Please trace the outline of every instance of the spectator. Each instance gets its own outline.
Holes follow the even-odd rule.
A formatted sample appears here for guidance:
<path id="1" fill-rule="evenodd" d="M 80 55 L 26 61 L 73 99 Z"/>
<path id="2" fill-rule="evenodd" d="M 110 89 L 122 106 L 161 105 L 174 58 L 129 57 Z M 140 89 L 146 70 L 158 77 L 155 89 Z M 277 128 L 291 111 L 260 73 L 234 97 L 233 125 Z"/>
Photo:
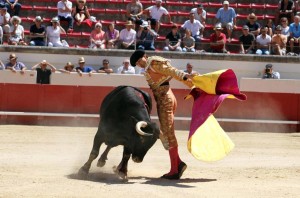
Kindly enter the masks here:
<path id="1" fill-rule="evenodd" d="M 200 42 L 202 37 L 203 37 L 204 26 L 199 22 L 201 21 L 196 20 L 195 17 L 194 13 L 190 13 L 189 18 L 189 20 L 185 21 L 183 25 L 182 24 L 182 28 L 186 30 L 187 29 L 191 30 L 192 36 L 195 40 L 196 43 L 198 43 Z"/>
<path id="2" fill-rule="evenodd" d="M 181 36 L 179 32 L 178 31 L 178 27 L 175 25 L 173 25 L 171 30 L 172 31 L 168 33 L 166 37 L 166 45 L 163 50 L 166 51 L 182 51 L 182 48 L 180 47 L 181 43 Z"/>
<path id="3" fill-rule="evenodd" d="M 66 34 L 65 30 L 61 27 L 59 21 L 58 17 L 53 17 L 51 21 L 52 25 L 53 26 L 48 26 L 46 29 L 46 35 L 49 47 L 69 47 L 67 43 L 60 40 L 60 36 L 62 33 Z"/>
<path id="4" fill-rule="evenodd" d="M 289 41 L 290 47 L 290 51 L 293 52 L 294 52 L 294 46 L 296 45 L 300 45 L 300 23 L 299 25 L 300 19 L 300 15 L 299 17 L 298 15 L 294 17 L 294 23 L 291 23 L 289 27 L 290 37 L 290 43 Z"/>
<path id="5" fill-rule="evenodd" d="M 79 67 L 76 67 L 76 70 L 81 77 L 82 75 L 82 73 L 88 73 L 90 77 L 91 75 L 93 75 L 91 74 L 97 72 L 90 66 L 85 66 L 85 61 L 84 57 L 80 57 L 78 61 Z"/>
<path id="6" fill-rule="evenodd" d="M 45 40 L 44 42 L 45 32 L 45 26 L 43 25 L 42 24 L 43 21 L 41 17 L 37 15 L 34 21 L 35 25 L 34 23 L 30 28 L 30 34 L 32 37 L 31 42 L 30 40 L 30 45 L 33 46 L 45 46 Z"/>
<path id="7" fill-rule="evenodd" d="M 120 45 L 121 49 L 134 49 L 135 47 L 136 32 L 133 28 L 132 30 L 133 25 L 132 21 L 129 20 L 125 25 L 126 27 L 125 29 L 121 30 L 119 39 L 120 41 Z"/>
<path id="8" fill-rule="evenodd" d="M 206 22 L 206 11 L 205 11 L 203 6 L 202 4 L 198 4 L 197 8 L 195 8 L 191 9 L 191 13 L 194 13 L 195 19 L 201 22 L 201 23 L 205 28 Z"/>
<path id="9" fill-rule="evenodd" d="M 67 62 L 67 63 L 64 67 L 64 69 L 59 69 L 60 72 L 70 74 L 72 72 L 76 72 L 76 70 L 74 68 L 74 64 L 70 63 L 72 62 Z"/>
<path id="10" fill-rule="evenodd" d="M 3 3 L 1 6 L 0 4 L 0 30 L 2 33 L 2 37 L 4 33 L 9 33 L 10 26 L 9 23 L 10 19 L 10 15 L 7 11 L 7 9 Z"/>
<path id="11" fill-rule="evenodd" d="M 137 33 L 137 49 L 148 50 L 155 50 L 154 43 L 155 38 L 158 36 L 156 32 L 153 30 L 152 30 L 147 21 L 143 21 L 142 25 L 140 25 L 139 30 Z"/>
<path id="12" fill-rule="evenodd" d="M 149 17 L 147 20 L 148 22 L 150 19 L 151 25 L 152 26 L 154 26 L 155 31 L 158 33 L 160 26 L 160 20 L 163 15 L 166 15 L 168 18 L 168 22 L 171 23 L 172 23 L 171 17 L 169 13 L 161 4 L 162 4 L 162 0 L 156 0 L 156 4 L 147 8 L 145 11 L 145 13 L 147 13 Z"/>
<path id="13" fill-rule="evenodd" d="M 273 71 L 273 65 L 271 64 L 267 64 L 265 67 L 265 71 L 264 69 L 262 78 L 265 79 L 280 79 L 280 73 L 278 72 Z"/>
<path id="14" fill-rule="evenodd" d="M 5 68 L 5 66 L 1 60 L 0 61 L 0 70 L 6 69 Z"/>
<path id="15" fill-rule="evenodd" d="M 216 15 L 217 23 L 221 23 L 221 26 L 226 28 L 227 30 L 228 38 L 228 42 L 232 42 L 231 41 L 232 30 L 236 29 L 236 14 L 235 10 L 231 7 L 229 7 L 229 3 L 228 1 L 224 1 L 223 3 L 223 7 L 218 10 Z"/>
<path id="16" fill-rule="evenodd" d="M 282 30 L 282 28 L 279 24 L 276 28 L 275 33 L 272 38 L 272 49 L 274 54 L 277 55 L 281 55 L 281 56 L 286 54 L 286 50 L 287 36 L 281 34 Z"/>
<path id="17" fill-rule="evenodd" d="M 191 63 L 187 63 L 186 68 L 184 71 L 185 73 L 192 74 L 197 74 L 199 73 L 193 70 L 193 65 Z"/>
<path id="18" fill-rule="evenodd" d="M 117 47 L 117 45 L 116 45 L 119 39 L 119 32 L 116 28 L 115 30 L 115 25 L 114 23 L 110 23 L 108 27 L 108 29 L 106 33 L 105 34 L 106 44 L 106 48 L 109 49 L 113 49 Z"/>
<path id="19" fill-rule="evenodd" d="M 68 0 L 62 0 L 57 3 L 58 15 L 58 19 L 61 21 L 67 21 L 68 23 L 68 27 L 67 32 L 72 32 L 73 30 L 73 24 L 74 20 L 72 16 L 72 2 Z"/>
<path id="20" fill-rule="evenodd" d="M 104 59 L 102 63 L 102 67 L 99 68 L 98 73 L 107 73 L 108 74 L 113 73 L 113 69 L 111 69 L 109 64 L 109 60 L 105 59 Z"/>
<path id="21" fill-rule="evenodd" d="M 12 72 L 16 73 L 16 71 L 20 71 L 22 75 L 23 73 L 24 75 L 26 68 L 26 67 L 24 63 L 20 62 L 17 61 L 17 58 L 19 58 L 15 55 L 17 54 L 11 53 L 13 54 L 10 54 L 9 58 L 9 62 L 5 65 L 5 69 L 11 70 Z"/>
<path id="22" fill-rule="evenodd" d="M 129 59 L 125 59 L 123 62 L 123 65 L 118 68 L 117 71 L 118 74 L 135 74 L 135 69 L 134 67 L 130 65 L 130 63 Z"/>
<path id="23" fill-rule="evenodd" d="M 295 7 L 293 0 L 280 0 L 278 6 L 278 11 L 276 13 L 275 20 L 276 24 L 278 24 L 278 20 L 282 18 L 282 17 L 286 17 L 291 21 L 295 20 L 294 19 L 294 15 Z"/>
<path id="24" fill-rule="evenodd" d="M 213 53 L 228 53 L 228 52 L 225 47 L 226 43 L 226 35 L 223 33 L 222 32 L 223 29 L 220 23 L 218 24 L 216 24 L 214 28 L 215 32 L 210 35 L 210 47 L 209 51 Z"/>
<path id="25" fill-rule="evenodd" d="M 284 18 L 281 18 L 281 24 L 280 22 L 282 29 L 282 33 L 281 31 L 282 34 L 287 36 L 288 38 L 290 36 L 289 29 L 288 19 L 286 17 L 282 17 Z"/>
<path id="26" fill-rule="evenodd" d="M 9 45 L 28 45 L 25 42 L 24 29 L 22 25 L 20 25 L 21 21 L 21 18 L 17 16 L 13 16 L 10 21 L 12 25 L 11 25 L 9 30 L 10 36 L 8 42 Z"/>
<path id="27" fill-rule="evenodd" d="M 72 15 L 77 25 L 80 26 L 82 22 L 86 19 L 89 19 L 90 18 L 90 14 L 88 9 L 86 5 L 86 0 L 76 0 L 76 4 L 73 10 L 72 11 Z"/>
<path id="28" fill-rule="evenodd" d="M 9 14 L 11 15 L 9 16 L 19 16 L 19 13 L 21 8 L 21 4 L 17 2 L 19 1 L 17 0 L 6 0 L 6 1 L 5 5 L 7 9 Z"/>
<path id="29" fill-rule="evenodd" d="M 36 70 L 37 72 L 37 76 L 36 83 L 39 84 L 50 84 L 50 77 L 53 71 L 53 74 L 56 70 L 56 69 L 53 65 L 49 63 L 45 60 L 43 60 L 43 61 L 37 64 L 32 67 L 32 70 Z M 48 66 L 52 69 L 48 69 L 47 67 Z"/>
<path id="30" fill-rule="evenodd" d="M 261 27 L 259 23 L 255 21 L 257 21 L 257 18 L 255 14 L 254 13 L 250 13 L 252 14 L 249 14 L 247 18 L 248 22 L 245 24 L 248 26 L 249 30 L 249 32 L 253 34 L 255 37 L 259 35 Z"/>
<path id="31" fill-rule="evenodd" d="M 267 19 L 267 21 L 265 27 L 267 27 L 267 34 L 272 37 L 273 35 L 273 33 L 275 29 L 275 24 L 274 24 L 272 19 Z"/>
<path id="32" fill-rule="evenodd" d="M 298 1 L 294 1 L 295 9 L 295 15 L 300 15 L 300 0 L 296 0 Z"/>
<path id="33" fill-rule="evenodd" d="M 93 29 L 90 36 L 90 44 L 89 48 L 95 49 L 99 48 L 100 49 L 105 49 L 105 44 L 106 42 L 105 37 L 105 33 L 102 29 L 102 24 L 99 22 L 98 21 L 95 25 L 94 31 Z"/>
<path id="34" fill-rule="evenodd" d="M 195 49 L 195 40 L 191 35 L 191 31 L 187 29 L 185 32 L 185 37 L 183 39 L 183 47 L 182 51 L 187 52 L 193 52 L 197 51 Z"/>
<path id="35" fill-rule="evenodd" d="M 142 24 L 143 21 L 141 15 L 142 17 L 143 11 L 143 6 L 139 0 L 131 0 L 131 2 L 127 4 L 126 9 L 126 15 L 128 18 L 128 20 L 135 22 L 138 26 Z"/>
<path id="36" fill-rule="evenodd" d="M 267 33 L 267 29 L 269 28 L 265 27 L 261 29 L 261 34 L 257 36 L 256 41 L 256 49 L 257 47 L 256 54 L 259 55 L 268 55 L 270 54 L 270 50 L 271 38 Z"/>
<path id="37" fill-rule="evenodd" d="M 254 47 L 255 40 L 255 36 L 251 33 L 249 31 L 249 27 L 246 25 L 244 25 L 242 29 L 243 33 L 239 38 L 240 48 L 240 53 L 243 54 L 254 54 L 255 50 Z"/>

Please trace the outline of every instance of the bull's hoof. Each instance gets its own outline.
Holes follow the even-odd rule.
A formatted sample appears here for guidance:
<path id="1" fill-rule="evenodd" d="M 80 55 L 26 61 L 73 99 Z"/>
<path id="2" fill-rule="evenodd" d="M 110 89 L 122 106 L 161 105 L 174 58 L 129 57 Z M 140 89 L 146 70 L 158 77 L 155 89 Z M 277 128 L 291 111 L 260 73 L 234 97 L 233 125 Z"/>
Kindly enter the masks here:
<path id="1" fill-rule="evenodd" d="M 81 167 L 78 172 L 78 177 L 81 179 L 87 179 L 88 173 L 89 171 L 83 167 Z"/>
<path id="2" fill-rule="evenodd" d="M 118 175 L 120 179 L 121 178 L 123 181 L 127 182 L 128 180 L 127 173 L 125 173 L 119 170 L 118 167 L 114 166 L 113 169 L 114 173 Z"/>
<path id="3" fill-rule="evenodd" d="M 97 163 L 97 167 L 103 167 L 106 163 L 105 159 L 103 162 L 100 158 Z"/>

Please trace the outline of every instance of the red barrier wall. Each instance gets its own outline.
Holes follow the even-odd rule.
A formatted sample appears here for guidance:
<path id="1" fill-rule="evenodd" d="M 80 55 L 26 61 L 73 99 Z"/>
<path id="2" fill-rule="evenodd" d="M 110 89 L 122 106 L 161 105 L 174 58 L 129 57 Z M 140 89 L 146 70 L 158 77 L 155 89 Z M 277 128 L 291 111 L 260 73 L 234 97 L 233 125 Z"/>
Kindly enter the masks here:
<path id="1" fill-rule="evenodd" d="M 98 114 L 100 105 L 103 99 L 114 87 L 67 86 L 49 85 L 35 85 L 28 84 L 24 85 L 20 84 L 0 84 L 0 111 L 34 112 L 68 113 L 91 114 Z M 255 92 L 246 92 L 248 99 L 242 102 L 230 99 L 225 100 L 214 116 L 220 118 L 256 119 L 275 120 L 300 121 L 300 94 L 261 93 Z M 174 89 L 173 91 L 177 98 L 178 106 L 176 114 L 177 117 L 190 117 L 193 99 L 185 100 L 183 99 L 190 91 L 181 89 Z M 152 115 L 157 115 L 155 106 L 154 97 Z M 152 92 L 148 89 L 142 89 L 150 93 Z"/>

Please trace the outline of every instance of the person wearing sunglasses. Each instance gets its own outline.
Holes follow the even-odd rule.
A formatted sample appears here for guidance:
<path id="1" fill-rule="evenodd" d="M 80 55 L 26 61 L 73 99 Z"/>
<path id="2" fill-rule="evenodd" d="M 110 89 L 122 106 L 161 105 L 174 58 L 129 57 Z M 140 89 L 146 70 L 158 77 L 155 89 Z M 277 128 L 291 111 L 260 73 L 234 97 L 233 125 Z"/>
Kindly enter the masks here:
<path id="1" fill-rule="evenodd" d="M 282 33 L 281 31 L 282 34 L 287 36 L 288 38 L 290 34 L 289 31 L 289 22 L 287 18 L 286 17 L 282 17 L 280 23 L 280 24 L 282 28 Z"/>
<path id="2" fill-rule="evenodd" d="M 225 47 L 226 43 L 226 35 L 223 33 L 222 32 L 223 29 L 220 23 L 219 23 L 214 26 L 215 33 L 210 34 L 210 48 L 211 49 L 207 50 L 213 53 L 228 53 L 228 52 Z"/>
<path id="3" fill-rule="evenodd" d="M 287 36 L 286 36 L 281 33 L 282 31 L 282 27 L 279 25 L 278 25 L 275 30 L 275 33 L 272 38 L 272 50 L 273 54 L 277 55 L 281 55 L 281 56 L 286 54 L 286 48 L 287 40 Z"/>
<path id="4" fill-rule="evenodd" d="M 76 23 L 76 25 L 80 26 L 82 22 L 86 19 L 89 19 L 90 18 L 90 14 L 88 9 L 86 5 L 86 0 L 77 0 L 76 4 L 72 11 L 72 15 Z"/>
<path id="5" fill-rule="evenodd" d="M 257 17 L 254 13 L 250 13 L 252 14 L 249 14 L 247 18 L 248 22 L 245 24 L 248 26 L 249 30 L 249 32 L 253 34 L 255 37 L 259 35 L 261 27 L 261 26 L 257 21 Z"/>

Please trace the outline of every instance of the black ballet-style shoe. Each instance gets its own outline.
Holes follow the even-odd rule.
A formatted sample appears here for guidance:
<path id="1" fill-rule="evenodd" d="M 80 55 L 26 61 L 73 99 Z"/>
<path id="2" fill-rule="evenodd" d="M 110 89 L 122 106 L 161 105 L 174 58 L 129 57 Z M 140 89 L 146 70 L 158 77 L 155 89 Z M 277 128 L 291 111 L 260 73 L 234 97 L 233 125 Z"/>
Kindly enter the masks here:
<path id="1" fill-rule="evenodd" d="M 162 179 L 177 180 L 180 178 L 178 173 L 176 173 L 171 175 L 165 174 L 162 176 L 161 177 Z"/>
<path id="2" fill-rule="evenodd" d="M 179 178 L 177 179 L 180 179 L 184 171 L 186 170 L 187 166 L 184 162 L 180 162 L 180 164 L 178 166 L 178 176 Z"/>

